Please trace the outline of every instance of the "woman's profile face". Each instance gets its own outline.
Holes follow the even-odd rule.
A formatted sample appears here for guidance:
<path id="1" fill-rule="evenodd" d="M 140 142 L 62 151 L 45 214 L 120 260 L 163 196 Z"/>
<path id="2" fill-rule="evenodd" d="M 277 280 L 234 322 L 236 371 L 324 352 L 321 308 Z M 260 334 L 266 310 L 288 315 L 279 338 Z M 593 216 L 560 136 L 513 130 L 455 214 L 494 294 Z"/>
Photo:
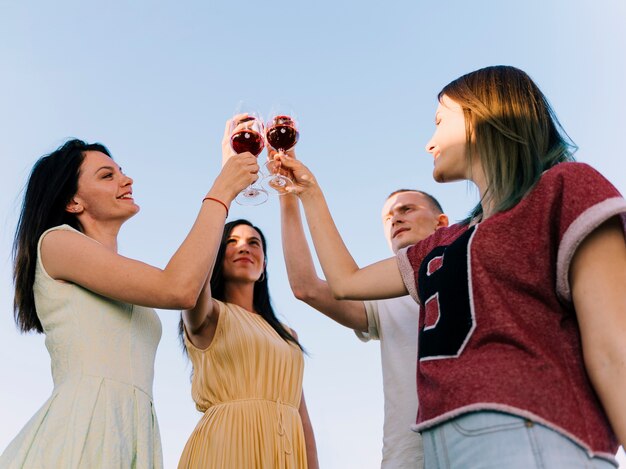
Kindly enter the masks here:
<path id="1" fill-rule="evenodd" d="M 257 230 L 247 225 L 242 224 L 234 227 L 225 242 L 226 244 L 223 265 L 223 271 L 224 279 L 228 281 L 241 282 L 256 282 L 261 276 L 265 267 L 265 259 L 261 237 Z"/>
<path id="2" fill-rule="evenodd" d="M 135 202 L 132 195 L 132 179 L 124 174 L 119 166 L 107 155 L 98 151 L 86 151 L 79 172 L 77 192 L 72 198 L 66 209 L 69 213 L 74 213 L 80 219 L 88 218 L 99 221 L 108 221 L 115 220 L 124 221 L 131 217 L 139 211 L 139 207 Z"/>
<path id="3" fill-rule="evenodd" d="M 445 182 L 469 179 L 471 174 L 468 161 L 465 117 L 462 107 L 456 102 L 444 95 L 437 108 L 435 119 L 436 130 L 426 146 L 426 150 L 434 156 L 433 178 L 438 182 Z"/>

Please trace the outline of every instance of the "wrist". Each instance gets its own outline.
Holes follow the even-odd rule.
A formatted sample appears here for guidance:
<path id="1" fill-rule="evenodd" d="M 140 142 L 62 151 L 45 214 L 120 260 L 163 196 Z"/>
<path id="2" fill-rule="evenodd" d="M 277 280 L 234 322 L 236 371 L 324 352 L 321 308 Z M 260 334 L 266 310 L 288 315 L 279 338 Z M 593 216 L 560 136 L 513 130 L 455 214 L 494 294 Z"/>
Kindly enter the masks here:
<path id="1" fill-rule="evenodd" d="M 224 202 L 229 206 L 234 199 L 237 195 L 237 192 L 233 192 L 232 186 L 231 188 L 223 184 L 219 184 L 219 181 L 215 181 L 217 182 L 212 186 L 208 192 L 205 197 L 214 197 Z"/>
<path id="2" fill-rule="evenodd" d="M 315 184 L 306 190 L 299 193 L 298 196 L 304 205 L 304 203 L 319 201 L 324 199 L 324 197 L 320 187 Z"/>
<path id="3" fill-rule="evenodd" d="M 211 191 L 202 199 L 202 204 L 209 203 L 213 203 L 217 205 L 221 205 L 225 211 L 225 217 L 228 217 L 230 207 L 231 199 L 224 198 L 218 194 L 216 194 Z"/>
<path id="4" fill-rule="evenodd" d="M 285 193 L 280 195 L 279 200 L 279 201 L 281 205 L 290 206 L 298 203 L 298 195 L 295 193 L 291 192 L 287 192 Z"/>

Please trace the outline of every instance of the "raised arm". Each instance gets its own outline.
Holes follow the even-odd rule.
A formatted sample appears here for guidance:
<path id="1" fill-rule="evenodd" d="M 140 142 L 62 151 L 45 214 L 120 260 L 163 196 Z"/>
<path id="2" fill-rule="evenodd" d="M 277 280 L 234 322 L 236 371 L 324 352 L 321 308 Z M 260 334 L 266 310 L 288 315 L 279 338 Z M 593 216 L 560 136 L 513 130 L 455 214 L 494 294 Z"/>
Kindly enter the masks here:
<path id="1" fill-rule="evenodd" d="M 299 161 L 286 155 L 278 155 L 285 167 L 292 171 L 296 186 L 293 191 L 298 194 L 303 204 L 308 224 L 316 251 L 329 286 L 335 298 L 360 300 L 371 299 L 379 299 L 406 295 L 407 291 L 400 274 L 395 257 L 391 258 L 360 269 L 355 262 L 345 246 L 331 216 L 323 194 L 311 172 Z"/>
<path id="2" fill-rule="evenodd" d="M 188 309 L 194 307 L 212 269 L 222 233 L 226 214 L 225 206 L 211 199 L 204 201 L 195 222 L 184 241 L 172 257 L 165 268 L 161 269 L 120 255 L 96 241 L 79 233 L 68 231 L 54 231 L 45 236 L 42 245 L 42 261 L 48 273 L 55 279 L 75 283 L 104 296 L 132 304 L 168 309 Z M 258 166 L 255 157 L 248 152 L 229 158 L 206 196 L 223 202 L 228 206 L 237 193 L 257 178 Z"/>
<path id="3" fill-rule="evenodd" d="M 616 216 L 591 233 L 577 250 L 570 268 L 570 281 L 575 309 L 579 323 L 582 340 L 584 359 L 587 372 L 621 445 L 626 446 L 626 401 L 623 396 L 626 385 L 626 297 L 626 243 L 622 226 Z"/>
<path id="4" fill-rule="evenodd" d="M 364 304 L 360 301 L 338 300 L 334 298 L 328 284 L 317 276 L 309 247 L 305 236 L 297 197 L 293 194 L 288 194 L 280 197 L 282 245 L 289 281 L 292 291 L 296 297 L 342 325 L 360 331 L 367 331 L 368 323 Z"/>

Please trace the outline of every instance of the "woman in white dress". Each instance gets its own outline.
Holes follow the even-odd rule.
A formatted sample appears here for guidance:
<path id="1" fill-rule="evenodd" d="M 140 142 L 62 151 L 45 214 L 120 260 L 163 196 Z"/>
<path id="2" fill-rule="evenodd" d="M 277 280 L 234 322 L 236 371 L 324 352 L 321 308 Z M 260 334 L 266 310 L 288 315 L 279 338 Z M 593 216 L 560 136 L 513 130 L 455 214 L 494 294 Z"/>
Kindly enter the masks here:
<path id="1" fill-rule="evenodd" d="M 203 287 L 219 245 L 229 204 L 238 192 L 255 180 L 258 167 L 255 157 L 249 153 L 237 155 L 228 160 L 201 204 L 201 209 L 187 237 L 163 270 L 117 254 L 117 235 L 123 223 L 140 210 L 133 198 L 132 179 L 124 174 L 103 145 L 70 140 L 57 150 L 37 161 L 30 175 L 15 239 L 15 299 L 14 306 L 16 322 L 23 332 L 35 331 L 46 334 L 46 345 L 51 357 L 54 388 L 51 396 L 0 456 L 0 468 L 158 468 L 163 466 L 158 426 L 152 402 L 152 388 L 155 352 L 161 335 L 160 320 L 151 308 L 181 310 L 194 306 Z"/>

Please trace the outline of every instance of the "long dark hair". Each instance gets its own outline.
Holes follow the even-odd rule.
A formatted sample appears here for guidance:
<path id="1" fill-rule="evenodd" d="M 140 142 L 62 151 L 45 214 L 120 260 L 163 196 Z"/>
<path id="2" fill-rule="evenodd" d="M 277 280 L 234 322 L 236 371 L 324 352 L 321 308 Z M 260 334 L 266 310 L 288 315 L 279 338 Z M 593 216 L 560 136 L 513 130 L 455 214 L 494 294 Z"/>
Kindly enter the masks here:
<path id="1" fill-rule="evenodd" d="M 211 291 L 211 296 L 220 301 L 225 302 L 225 280 L 223 274 L 223 263 L 226 247 L 226 242 L 230 236 L 234 228 L 240 225 L 246 225 L 252 228 L 258 232 L 260 236 L 265 259 L 267 260 L 267 245 L 266 240 L 261 230 L 249 221 L 244 219 L 238 219 L 225 224 L 219 249 L 216 257 L 215 264 L 210 281 Z M 285 341 L 292 342 L 304 351 L 298 340 L 292 335 L 290 331 L 283 326 L 277 318 L 271 304 L 271 300 L 268 287 L 268 279 L 267 268 L 266 265 L 260 279 L 255 282 L 253 293 L 253 307 L 265 320 Z M 182 316 L 179 325 L 179 333 L 182 343 L 183 325 Z"/>
<path id="2" fill-rule="evenodd" d="M 485 195 L 494 202 L 494 213 L 504 211 L 516 205 L 528 192 L 540 178 L 543 172 L 559 163 L 573 160 L 573 154 L 577 148 L 564 130 L 545 96 L 531 78 L 523 71 L 511 66 L 491 66 L 464 75 L 445 86 L 438 95 L 440 102 L 445 95 L 463 108 L 465 118 L 468 154 L 470 164 L 475 152 L 479 157 L 488 185 Z M 473 210 L 468 220 L 482 217 L 482 207 L 480 202 Z M 475 136 L 475 145 L 471 142 Z"/>
<path id="3" fill-rule="evenodd" d="M 29 176 L 14 239 L 13 250 L 14 269 L 13 274 L 15 290 L 14 303 L 14 318 L 21 332 L 35 331 L 42 334 L 43 329 L 36 312 L 33 290 L 37 258 L 37 245 L 42 234 L 48 229 L 58 225 L 67 224 L 78 230 L 82 231 L 77 218 L 66 210 L 66 206 L 77 192 L 79 172 L 86 151 L 97 151 L 111 156 L 107 148 L 99 143 L 89 144 L 77 139 L 72 139 L 53 152 L 40 158 L 35 164 Z"/>

